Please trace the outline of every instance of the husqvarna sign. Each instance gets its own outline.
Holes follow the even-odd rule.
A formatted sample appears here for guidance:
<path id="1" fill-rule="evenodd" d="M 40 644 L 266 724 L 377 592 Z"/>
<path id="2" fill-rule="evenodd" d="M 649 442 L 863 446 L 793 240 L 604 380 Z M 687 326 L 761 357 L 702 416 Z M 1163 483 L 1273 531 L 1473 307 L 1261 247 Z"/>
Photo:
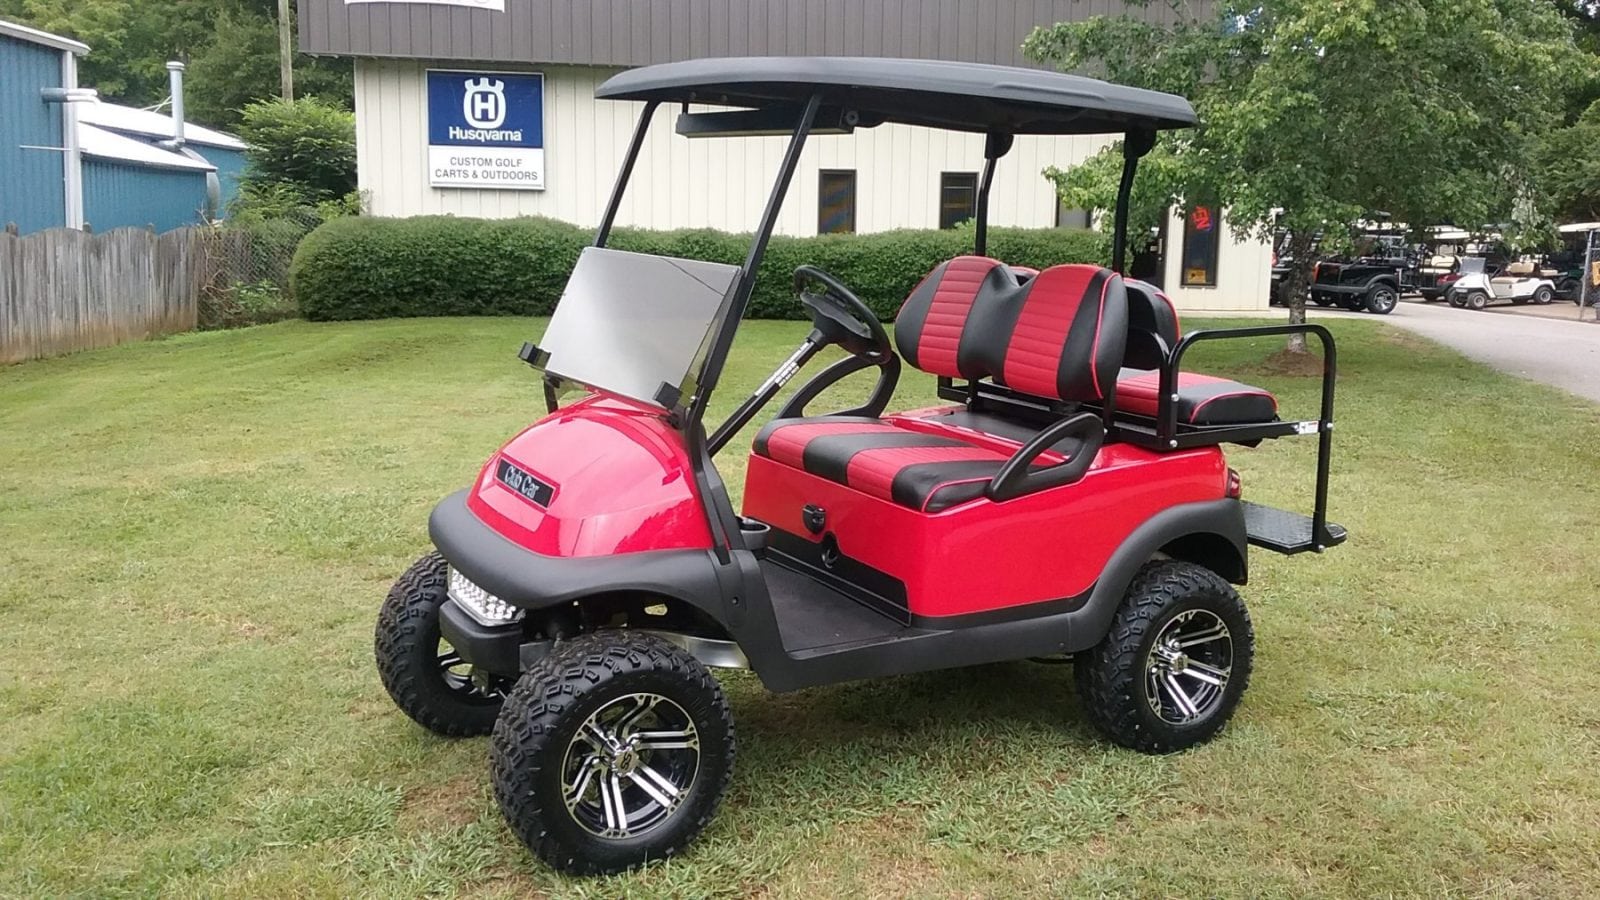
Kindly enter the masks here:
<path id="1" fill-rule="evenodd" d="M 427 72 L 429 182 L 433 187 L 544 190 L 543 107 L 543 78 L 537 73 L 490 73 L 432 70 Z"/>

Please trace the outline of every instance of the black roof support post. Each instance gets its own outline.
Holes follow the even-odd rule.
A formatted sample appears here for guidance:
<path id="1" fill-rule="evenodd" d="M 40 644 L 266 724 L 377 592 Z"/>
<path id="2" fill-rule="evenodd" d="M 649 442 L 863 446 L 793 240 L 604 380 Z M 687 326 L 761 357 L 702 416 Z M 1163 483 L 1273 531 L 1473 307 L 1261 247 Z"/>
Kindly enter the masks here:
<path id="1" fill-rule="evenodd" d="M 624 194 L 659 102 L 650 100 L 645 106 L 638 120 L 615 184 L 592 245 L 598 247 L 605 247 Z"/>
<path id="2" fill-rule="evenodd" d="M 1125 275 L 1127 235 L 1132 189 L 1139 161 L 1153 149 L 1156 138 L 1155 131 L 1146 129 L 1127 132 L 1124 139 L 1124 165 L 1119 186 L 1114 221 L 1112 270 Z"/>
<path id="3" fill-rule="evenodd" d="M 711 452 L 703 424 L 705 410 L 722 371 L 737 329 L 749 303 L 760 264 L 821 103 L 822 94 L 813 93 L 796 124 L 778 175 L 768 199 L 740 275 L 713 334 L 697 380 L 693 400 L 682 423 L 697 487 L 713 538 L 715 558 L 725 566 L 731 559 L 730 553 L 741 539 L 738 520 L 727 493 L 711 462 Z"/>
<path id="4" fill-rule="evenodd" d="M 985 151 L 985 166 L 978 192 L 975 213 L 975 235 L 974 254 L 978 256 L 987 256 L 987 246 L 989 198 L 998 159 L 1008 153 L 1015 141 L 1010 133 L 991 132 L 986 136 Z"/>

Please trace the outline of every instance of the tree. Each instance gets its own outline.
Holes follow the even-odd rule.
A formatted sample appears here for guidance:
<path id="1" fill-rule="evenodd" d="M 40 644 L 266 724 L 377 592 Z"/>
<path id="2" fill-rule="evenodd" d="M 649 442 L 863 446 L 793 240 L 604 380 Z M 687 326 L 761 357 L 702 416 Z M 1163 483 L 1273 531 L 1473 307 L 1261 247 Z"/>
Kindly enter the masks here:
<path id="1" fill-rule="evenodd" d="M 1549 212 L 1564 222 L 1600 221 L 1600 100 L 1596 100 L 1572 126 L 1550 132 L 1541 143 L 1539 186 L 1549 205 Z"/>
<path id="2" fill-rule="evenodd" d="M 80 84 L 96 89 L 106 100 L 149 108 L 168 100 L 167 61 L 177 59 L 191 64 L 185 92 L 189 113 L 196 121 L 227 129 L 238 123 L 245 104 L 276 96 L 279 88 L 275 26 L 276 0 L 183 0 L 163 3 L 146 0 L 0 0 L 0 16 L 83 41 L 92 49 L 80 64 Z M 299 93 L 315 95 L 348 106 L 352 96 L 351 61 L 315 58 L 296 53 L 294 63 Z"/>
<path id="3" fill-rule="evenodd" d="M 246 187 L 287 186 L 312 203 L 341 198 L 356 190 L 356 139 L 353 113 L 310 96 L 291 101 L 275 100 L 256 102 L 245 108 L 239 134 L 249 147 L 243 180 Z"/>
<path id="4" fill-rule="evenodd" d="M 1559 122 L 1567 91 L 1579 83 L 1582 66 L 1569 23 L 1547 0 L 1219 0 L 1209 3 L 1161 0 L 1172 12 L 1161 25 L 1124 15 L 1037 28 L 1023 46 L 1032 57 L 1070 71 L 1087 71 L 1109 80 L 1189 96 L 1201 120 L 1200 128 L 1165 134 L 1141 171 L 1140 201 L 1144 216 L 1169 204 L 1206 203 L 1226 208 L 1231 229 L 1240 238 L 1270 239 L 1277 228 L 1287 229 L 1293 265 L 1285 286 L 1291 322 L 1302 323 L 1316 236 L 1326 230 L 1330 237 L 1369 210 L 1385 210 L 1398 221 L 1484 223 L 1512 210 L 1514 199 L 1526 193 L 1535 135 Z M 1110 206 L 1119 147 L 1057 177 L 1070 202 Z M 1296 337 L 1288 349 L 1304 353 L 1304 339 Z"/>

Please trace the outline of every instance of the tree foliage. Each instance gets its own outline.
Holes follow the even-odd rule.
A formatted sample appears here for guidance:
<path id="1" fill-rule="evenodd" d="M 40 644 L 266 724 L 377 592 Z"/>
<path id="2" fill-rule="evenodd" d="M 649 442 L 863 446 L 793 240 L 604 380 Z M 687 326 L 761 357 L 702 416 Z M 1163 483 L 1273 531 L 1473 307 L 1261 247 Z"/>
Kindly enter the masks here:
<path id="1" fill-rule="evenodd" d="M 1141 175 L 1139 214 L 1149 216 L 1169 203 L 1206 202 L 1224 207 L 1236 236 L 1269 238 L 1276 227 L 1289 229 L 1296 266 L 1290 277 L 1291 321 L 1302 321 L 1314 235 L 1326 227 L 1351 222 L 1367 211 L 1383 210 L 1399 221 L 1480 224 L 1503 217 L 1526 192 L 1537 136 L 1560 123 L 1568 92 L 1582 82 L 1585 58 L 1574 46 L 1573 26 L 1549 0 L 1224 0 L 1212 3 L 1161 0 L 1172 15 L 1099 17 L 1037 29 L 1024 44 L 1030 56 L 1061 68 L 1191 97 L 1201 121 L 1200 128 L 1165 134 Z M 1109 207 L 1120 147 L 1057 177 L 1071 202 Z"/>
<path id="2" fill-rule="evenodd" d="M 245 107 L 238 134 L 248 145 L 244 187 L 262 195 L 286 190 L 299 193 L 308 204 L 343 198 L 356 190 L 356 140 L 354 115 L 338 106 L 309 97 L 289 101 L 278 99 L 257 102 Z"/>
<path id="3" fill-rule="evenodd" d="M 92 50 L 80 64 L 80 83 L 98 90 L 103 99 L 145 108 L 165 101 L 169 93 L 165 62 L 176 59 L 191 65 L 185 87 L 187 111 L 194 120 L 225 129 L 236 125 L 246 104 L 279 94 L 276 0 L 40 0 L 0 0 L 0 17 L 86 42 Z M 295 55 L 296 94 L 311 94 L 348 106 L 352 92 L 350 61 L 319 58 Z"/>
<path id="4" fill-rule="evenodd" d="M 1550 132 L 1541 144 L 1539 186 L 1551 212 L 1560 222 L 1600 221 L 1600 100 L 1596 100 L 1573 125 Z"/>

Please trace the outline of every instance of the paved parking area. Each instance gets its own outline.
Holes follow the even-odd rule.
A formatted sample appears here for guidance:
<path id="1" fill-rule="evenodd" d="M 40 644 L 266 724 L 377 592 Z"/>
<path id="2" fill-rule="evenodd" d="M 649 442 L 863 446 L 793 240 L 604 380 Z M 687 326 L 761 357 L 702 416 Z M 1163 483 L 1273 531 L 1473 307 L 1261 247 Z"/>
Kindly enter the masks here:
<path id="1" fill-rule="evenodd" d="M 1559 301 L 1546 307 L 1494 307 L 1482 312 L 1452 308 L 1442 303 L 1403 302 L 1393 313 L 1381 320 L 1457 349 L 1464 355 L 1514 375 L 1548 384 L 1600 403 L 1600 326 L 1591 321 L 1577 322 L 1577 309 L 1572 303 Z M 1363 317 L 1367 314 L 1335 313 L 1313 309 L 1313 318 L 1326 315 Z"/>

